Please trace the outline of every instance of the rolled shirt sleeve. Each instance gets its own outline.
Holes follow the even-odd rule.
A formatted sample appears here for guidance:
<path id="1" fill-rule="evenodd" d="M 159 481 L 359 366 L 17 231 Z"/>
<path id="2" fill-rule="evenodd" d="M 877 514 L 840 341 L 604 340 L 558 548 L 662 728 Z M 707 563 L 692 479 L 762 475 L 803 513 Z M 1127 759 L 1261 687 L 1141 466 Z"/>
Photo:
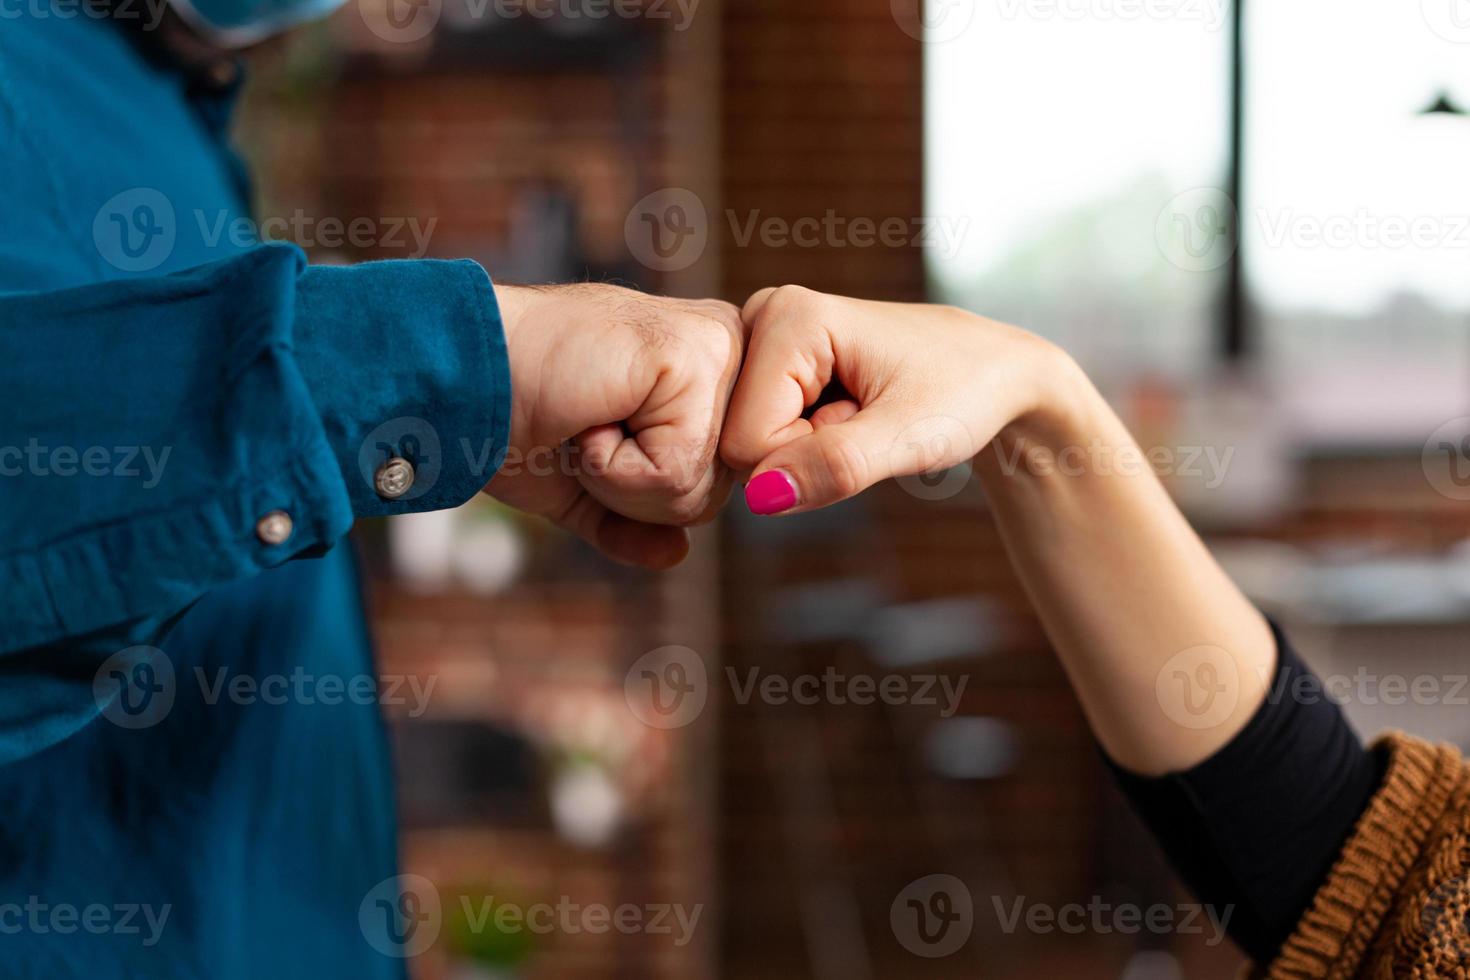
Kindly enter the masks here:
<path id="1" fill-rule="evenodd" d="M 504 337 L 491 280 L 476 262 L 420 260 L 309 268 L 299 282 L 296 303 L 296 354 L 316 403 L 327 440 L 336 453 L 355 515 L 361 517 L 450 508 L 464 503 L 486 484 L 502 461 L 509 433 L 510 377 Z M 391 466 L 398 459 L 408 466 Z"/>
<path id="2" fill-rule="evenodd" d="M 464 503 L 490 479 L 503 456 L 509 435 L 510 383 L 503 331 L 491 281 L 476 263 L 419 260 L 310 268 L 299 248 L 272 244 L 173 276 L 116 281 L 56 292 L 0 295 L 0 375 L 7 402 L 0 429 L 0 651 L 26 649 L 181 610 L 214 586 L 331 548 L 356 518 L 445 508 Z"/>

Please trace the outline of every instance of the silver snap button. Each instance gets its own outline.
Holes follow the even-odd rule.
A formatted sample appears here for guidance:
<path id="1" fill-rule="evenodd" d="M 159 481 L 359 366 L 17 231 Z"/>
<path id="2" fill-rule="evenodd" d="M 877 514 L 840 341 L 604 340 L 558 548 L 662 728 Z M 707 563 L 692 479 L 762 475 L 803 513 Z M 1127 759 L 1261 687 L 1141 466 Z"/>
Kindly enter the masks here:
<path id="1" fill-rule="evenodd" d="M 279 545 L 288 540 L 293 531 L 293 521 L 289 514 L 281 510 L 275 510 L 266 514 L 259 519 L 255 528 L 258 539 L 264 544 L 271 546 Z"/>
<path id="2" fill-rule="evenodd" d="M 398 499 L 408 492 L 415 480 L 415 471 L 411 463 L 401 457 L 394 457 L 387 460 L 377 471 L 375 477 L 375 488 L 380 497 L 390 500 Z"/>

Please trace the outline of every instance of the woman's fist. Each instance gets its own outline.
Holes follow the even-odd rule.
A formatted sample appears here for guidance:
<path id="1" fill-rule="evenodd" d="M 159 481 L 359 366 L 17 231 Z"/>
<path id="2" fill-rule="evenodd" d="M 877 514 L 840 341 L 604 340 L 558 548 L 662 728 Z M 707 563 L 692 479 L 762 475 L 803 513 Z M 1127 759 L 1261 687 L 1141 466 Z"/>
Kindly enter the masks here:
<path id="1" fill-rule="evenodd" d="M 972 459 L 1007 425 L 1039 406 L 1047 384 L 1065 374 L 1066 357 L 1056 347 L 1025 331 L 948 307 L 853 300 L 786 285 L 754 294 L 743 311 L 750 343 L 720 442 L 721 456 L 733 470 L 754 473 L 746 488 L 747 501 L 757 514 L 807 511 L 843 500 L 886 478 L 938 471 Z M 837 397 L 811 409 L 835 389 Z"/>

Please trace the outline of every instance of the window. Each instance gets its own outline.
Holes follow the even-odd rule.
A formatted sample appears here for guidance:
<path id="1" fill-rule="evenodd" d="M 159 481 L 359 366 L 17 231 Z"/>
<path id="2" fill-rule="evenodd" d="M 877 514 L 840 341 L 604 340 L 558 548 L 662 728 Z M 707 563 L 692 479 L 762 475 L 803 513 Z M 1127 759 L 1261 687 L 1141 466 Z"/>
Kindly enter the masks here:
<path id="1" fill-rule="evenodd" d="M 940 299 L 1029 327 L 1062 343 L 1094 371 L 1182 373 L 1201 367 L 1215 346 L 1212 334 L 1226 275 L 1206 239 L 1200 256 L 1170 244 L 1187 229 L 1174 227 L 1172 211 L 1219 193 L 1228 163 L 1230 12 L 1209 0 L 1181 3 L 1178 16 L 1147 18 L 1141 12 L 1152 6 L 1100 0 L 1003 0 L 975 6 L 975 19 L 960 37 L 927 47 L 927 206 L 931 218 L 967 224 L 957 247 L 928 250 L 931 275 Z"/>
<path id="2" fill-rule="evenodd" d="M 1463 0 L 1255 3 L 1242 18 L 1243 87 L 1240 200 L 1227 196 L 1232 124 L 1230 84 L 1234 13 L 1224 0 L 1129 4 L 1120 0 L 1004 0 L 981 6 L 969 31 L 927 50 L 929 207 L 936 217 L 965 216 L 970 226 L 958 249 L 930 250 L 930 270 L 940 299 L 1023 324 L 1063 343 L 1095 373 L 1124 379 L 1148 372 L 1188 377 L 1211 365 L 1224 347 L 1232 209 L 1239 222 L 1240 295 L 1248 354 L 1279 392 L 1285 427 L 1302 441 L 1416 444 L 1440 422 L 1470 410 L 1470 117 L 1425 108 L 1470 107 L 1470 4 Z"/>
<path id="3" fill-rule="evenodd" d="M 1318 442 L 1420 443 L 1441 422 L 1470 410 L 1470 349 L 1466 329 L 1470 303 L 1470 117 L 1422 111 L 1442 96 L 1464 106 L 1470 87 L 1470 46 L 1456 42 L 1451 3 L 1293 1 L 1250 4 L 1245 21 L 1246 80 L 1242 240 L 1242 257 L 1258 353 L 1274 374 L 1299 436 Z M 1470 20 L 1466 20 L 1458 41 L 1470 42 Z M 1436 24 L 1436 6 L 1443 6 L 1446 19 Z"/>

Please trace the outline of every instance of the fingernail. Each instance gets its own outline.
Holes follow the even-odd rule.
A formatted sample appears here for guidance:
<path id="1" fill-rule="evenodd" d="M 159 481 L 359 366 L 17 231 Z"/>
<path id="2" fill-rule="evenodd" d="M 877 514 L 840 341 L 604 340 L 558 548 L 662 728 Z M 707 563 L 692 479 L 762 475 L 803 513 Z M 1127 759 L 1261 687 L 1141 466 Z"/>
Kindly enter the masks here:
<path id="1" fill-rule="evenodd" d="M 788 510 L 797 504 L 798 498 L 796 484 L 788 474 L 780 470 L 769 470 L 752 479 L 745 487 L 745 495 L 747 504 L 752 513 L 759 515 L 773 515 Z"/>

